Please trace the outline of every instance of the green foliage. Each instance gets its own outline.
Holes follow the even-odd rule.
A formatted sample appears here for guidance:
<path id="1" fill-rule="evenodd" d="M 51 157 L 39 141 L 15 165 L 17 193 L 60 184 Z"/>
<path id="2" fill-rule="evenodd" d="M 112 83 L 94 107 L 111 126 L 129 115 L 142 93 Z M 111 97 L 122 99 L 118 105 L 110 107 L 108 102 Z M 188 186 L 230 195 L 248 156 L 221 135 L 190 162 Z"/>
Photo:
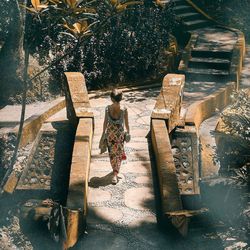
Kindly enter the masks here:
<path id="1" fill-rule="evenodd" d="M 233 101 L 232 105 L 229 106 L 222 114 L 222 120 L 225 125 L 225 129 L 226 133 L 236 137 L 240 140 L 244 140 L 243 146 L 245 145 L 249 150 L 250 146 L 250 99 L 248 91 L 240 90 L 242 91 L 237 92 L 232 95 Z"/>
<path id="2" fill-rule="evenodd" d="M 37 54 L 42 64 L 48 64 L 73 47 L 80 41 L 80 43 L 74 53 L 67 57 L 54 67 L 52 67 L 51 72 L 54 77 L 54 82 L 61 82 L 62 71 L 80 71 L 84 73 L 89 87 L 102 86 L 110 82 L 133 81 L 138 79 L 156 76 L 159 70 L 159 61 L 160 51 L 168 45 L 168 39 L 173 21 L 171 12 L 171 8 L 166 8 L 156 7 L 151 0 L 145 0 L 143 6 L 141 1 L 118 2 L 113 0 L 109 1 L 73 1 L 67 0 L 61 2 L 53 0 L 48 5 L 48 9 L 42 8 L 32 16 L 29 27 L 27 40 L 33 54 Z M 37 3 L 39 7 L 40 2 Z"/>
<path id="3" fill-rule="evenodd" d="M 245 90 L 240 91 L 232 95 L 233 101 L 231 105 L 223 111 L 221 116 L 222 122 L 220 126 L 219 130 L 216 134 L 218 143 L 217 148 L 218 157 L 220 161 L 221 165 L 220 172 L 227 175 L 240 176 L 240 175 L 244 176 L 246 164 L 249 164 L 250 160 L 250 155 L 249 151 L 250 147 L 250 100 L 249 91 Z"/>

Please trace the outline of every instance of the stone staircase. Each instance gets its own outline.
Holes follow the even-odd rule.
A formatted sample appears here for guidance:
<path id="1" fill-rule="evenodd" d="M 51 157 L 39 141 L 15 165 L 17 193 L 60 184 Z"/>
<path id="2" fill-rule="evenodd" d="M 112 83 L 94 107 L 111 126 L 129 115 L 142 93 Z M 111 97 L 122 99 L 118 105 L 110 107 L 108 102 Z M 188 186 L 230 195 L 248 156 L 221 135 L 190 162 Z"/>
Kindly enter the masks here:
<path id="1" fill-rule="evenodd" d="M 194 81 L 216 81 L 225 82 L 230 79 L 230 66 L 232 55 L 232 51 L 233 47 L 228 50 L 220 50 L 220 45 L 215 45 L 213 49 L 207 48 L 206 50 L 203 45 L 201 48 L 195 46 L 191 51 L 191 56 L 188 62 L 186 73 L 187 79 L 189 81 L 193 80 Z"/>
<path id="2" fill-rule="evenodd" d="M 208 16 L 191 1 L 187 0 L 173 0 L 172 2 L 174 6 L 173 10 L 177 20 L 182 24 L 184 30 L 196 36 L 189 49 L 189 57 L 185 64 L 185 69 L 181 66 L 179 69 L 180 73 L 185 73 L 186 77 L 186 81 L 205 82 L 217 82 L 224 83 L 230 80 L 230 67 L 232 58 L 233 46 L 236 40 L 234 32 L 222 27 L 219 27 L 217 23 Z M 228 39 L 224 38 L 228 37 Z"/>
<path id="3" fill-rule="evenodd" d="M 179 66 L 179 72 L 185 75 L 184 99 L 182 107 L 185 119 L 186 125 L 195 125 L 197 136 L 203 146 L 203 150 L 207 148 L 205 144 L 208 140 L 208 136 L 203 125 L 201 131 L 199 128 L 202 122 L 224 108 L 229 104 L 230 100 L 229 96 L 232 91 L 239 88 L 239 82 L 241 71 L 242 63 L 245 51 L 244 35 L 239 31 L 219 24 L 200 9 L 190 0 L 173 0 L 174 8 L 177 18 L 191 35 L 190 39 L 183 52 L 183 56 Z M 215 166 L 214 159 L 215 155 L 202 152 L 202 157 L 200 166 L 201 178 L 218 174 L 218 166 Z M 214 139 L 210 139 L 209 143 L 215 145 Z M 190 22 L 198 24 L 190 28 Z M 216 119 L 213 118 L 214 128 L 216 127 Z M 214 92 L 213 96 L 208 94 Z"/>
<path id="4" fill-rule="evenodd" d="M 185 27 L 186 30 L 190 32 L 198 29 L 207 27 L 213 25 L 213 22 L 205 17 L 200 13 L 188 2 L 184 0 L 172 0 L 173 6 L 174 4 L 173 11 L 177 19 L 179 19 Z"/>

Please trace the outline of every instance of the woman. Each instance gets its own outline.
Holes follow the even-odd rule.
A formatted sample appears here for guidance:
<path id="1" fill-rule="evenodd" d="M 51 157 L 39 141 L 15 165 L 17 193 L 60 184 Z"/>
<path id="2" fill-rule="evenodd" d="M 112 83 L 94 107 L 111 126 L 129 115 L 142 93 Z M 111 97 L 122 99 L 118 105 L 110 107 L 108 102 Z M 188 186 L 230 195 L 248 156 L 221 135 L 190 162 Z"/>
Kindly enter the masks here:
<path id="1" fill-rule="evenodd" d="M 115 184 L 119 181 L 117 176 L 119 172 L 122 160 L 126 157 L 124 151 L 124 140 L 129 141 L 130 137 L 129 134 L 129 130 L 128 113 L 126 108 L 121 109 L 120 102 L 122 99 L 122 92 L 116 89 L 113 89 L 110 95 L 112 104 L 107 106 L 105 110 L 105 116 L 103 126 L 103 133 L 102 138 L 107 138 L 107 144 L 110 160 L 111 165 L 113 170 L 113 174 L 112 183 Z M 126 133 L 124 130 L 124 125 L 125 123 Z"/>

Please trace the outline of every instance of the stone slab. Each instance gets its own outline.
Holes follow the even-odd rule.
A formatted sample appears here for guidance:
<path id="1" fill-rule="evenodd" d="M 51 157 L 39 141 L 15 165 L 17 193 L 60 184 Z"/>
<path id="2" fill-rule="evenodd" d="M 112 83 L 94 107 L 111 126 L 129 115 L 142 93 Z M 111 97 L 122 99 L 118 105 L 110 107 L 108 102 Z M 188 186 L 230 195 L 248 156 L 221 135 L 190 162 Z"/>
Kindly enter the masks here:
<path id="1" fill-rule="evenodd" d="M 153 209 L 151 208 L 155 205 L 154 202 L 154 196 L 152 188 L 144 187 L 142 188 L 132 188 L 127 190 L 124 195 L 125 205 L 128 207 L 139 210 L 146 210 Z"/>
<path id="2" fill-rule="evenodd" d="M 169 139 L 168 131 L 164 120 L 160 120 L 152 119 L 152 128 L 151 126 L 152 135 L 151 133 L 154 152 L 156 158 L 157 164 L 157 168 L 159 183 L 161 197 L 162 203 L 162 212 L 181 210 L 182 208 L 182 204 L 178 187 L 178 183 L 177 179 L 175 166 L 174 161 L 172 154 L 171 147 Z"/>
<path id="3" fill-rule="evenodd" d="M 135 173 L 146 174 L 150 172 L 151 172 L 151 165 L 150 161 L 139 161 L 129 162 L 128 160 L 128 162 L 121 166 L 121 173 Z"/>
<path id="4" fill-rule="evenodd" d="M 168 125 L 169 132 L 171 132 L 178 124 L 180 113 L 181 104 L 183 95 L 183 90 L 185 78 L 185 76 L 180 74 L 168 74 L 164 77 L 163 84 L 160 94 L 157 98 L 155 106 L 152 112 L 151 117 L 153 119 L 162 119 L 167 121 Z"/>
<path id="5" fill-rule="evenodd" d="M 122 211 L 118 209 L 107 207 L 91 207 L 88 212 L 87 222 L 91 224 L 110 223 L 114 223 L 122 219 L 123 215 Z"/>
<path id="6" fill-rule="evenodd" d="M 163 232 L 159 230 L 155 216 L 144 216 L 143 218 L 139 218 L 132 221 L 128 226 L 131 229 L 132 233 L 136 239 L 145 244 L 147 244 L 148 249 L 171 249 L 170 245 L 169 240 Z"/>
<path id="7" fill-rule="evenodd" d="M 91 118 L 83 118 L 79 120 L 78 126 L 76 131 L 75 140 L 72 157 L 72 161 L 70 173 L 69 187 L 68 191 L 67 202 L 67 207 L 74 210 L 78 210 L 79 209 L 86 214 L 87 208 L 88 179 L 89 171 L 92 140 L 93 126 L 93 122 Z"/>
<path id="8" fill-rule="evenodd" d="M 177 128 L 172 136 L 171 143 L 174 160 L 178 182 L 178 186 L 181 194 L 184 195 L 195 195 L 200 194 L 199 183 L 199 177 L 200 179 L 199 170 L 199 143 L 196 131 L 193 126 L 185 126 L 185 128 Z"/>
<path id="9" fill-rule="evenodd" d="M 45 121 L 51 116 L 57 112 L 65 107 L 65 102 L 64 98 L 61 97 L 52 101 L 43 109 L 41 109 L 25 120 L 23 128 L 22 136 L 20 144 L 20 148 L 26 145 L 34 140 L 44 121 Z M 17 134 L 18 128 L 19 130 L 19 125 L 17 125 L 14 129 L 14 130 Z"/>
<path id="10" fill-rule="evenodd" d="M 152 185 L 152 179 L 148 176 L 140 176 L 136 178 L 135 181 L 135 182 L 139 184 L 143 184 Z"/>
<path id="11" fill-rule="evenodd" d="M 90 186 L 88 193 L 89 191 L 88 196 L 88 203 L 98 203 L 110 200 L 112 196 L 110 192 L 109 191 L 105 191 L 100 189 L 92 188 Z"/>
<path id="12" fill-rule="evenodd" d="M 109 170 L 110 171 L 100 171 L 98 172 L 94 171 L 90 171 L 89 180 L 89 187 L 96 188 L 105 187 L 109 185 L 112 185 L 113 172 L 111 168 L 111 166 Z M 118 185 L 122 184 L 125 180 L 125 176 L 123 174 L 119 173 L 118 177 L 118 181 L 117 185 Z"/>
<path id="13" fill-rule="evenodd" d="M 120 235 L 121 234 L 106 231 L 102 230 L 89 230 L 89 232 L 87 236 L 79 242 L 79 249 L 90 249 L 101 250 L 105 249 L 114 250 L 122 249 L 123 250 L 127 250 L 129 249 L 128 245 L 128 241 L 125 237 Z"/>

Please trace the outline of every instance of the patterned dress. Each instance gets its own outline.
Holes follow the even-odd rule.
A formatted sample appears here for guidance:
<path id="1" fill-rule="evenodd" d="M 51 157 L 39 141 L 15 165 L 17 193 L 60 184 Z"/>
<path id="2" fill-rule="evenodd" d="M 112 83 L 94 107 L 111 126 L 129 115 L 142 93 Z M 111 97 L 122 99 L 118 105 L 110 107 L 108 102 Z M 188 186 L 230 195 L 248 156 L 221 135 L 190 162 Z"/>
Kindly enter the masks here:
<path id="1" fill-rule="evenodd" d="M 113 171 L 119 173 L 121 163 L 125 154 L 124 153 L 124 113 L 126 109 L 121 109 L 120 119 L 114 119 L 110 116 L 109 107 L 108 105 L 106 108 L 106 112 L 108 120 L 106 134 L 108 149 L 110 160 L 110 161 Z"/>

